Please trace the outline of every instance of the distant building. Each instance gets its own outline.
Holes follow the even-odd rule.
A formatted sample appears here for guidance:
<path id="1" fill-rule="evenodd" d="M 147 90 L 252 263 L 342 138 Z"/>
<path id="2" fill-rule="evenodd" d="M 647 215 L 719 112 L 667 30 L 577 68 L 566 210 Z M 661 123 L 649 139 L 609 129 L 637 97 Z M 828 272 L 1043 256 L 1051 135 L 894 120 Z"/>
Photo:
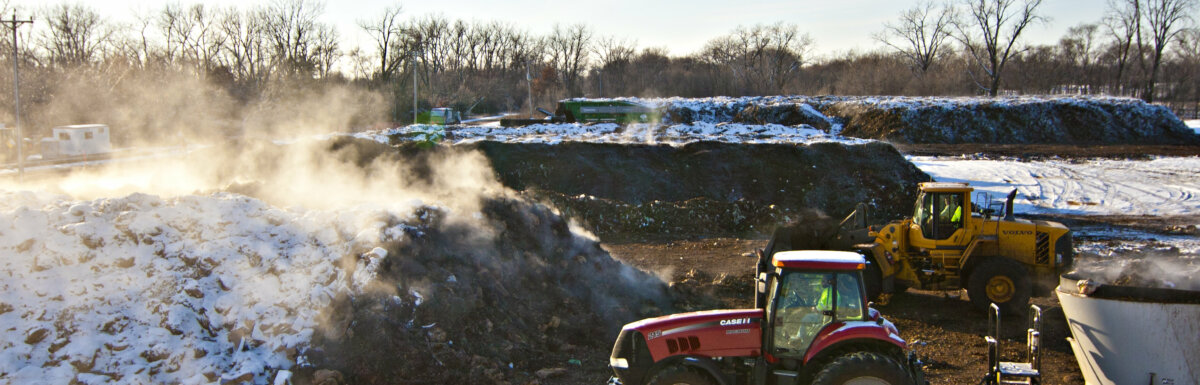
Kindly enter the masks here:
<path id="1" fill-rule="evenodd" d="M 110 139 L 110 130 L 108 126 L 103 124 L 86 124 L 54 127 L 51 131 L 52 137 L 42 139 L 41 147 L 43 159 L 48 159 L 60 157 L 83 156 L 108 153 L 112 151 Z"/>

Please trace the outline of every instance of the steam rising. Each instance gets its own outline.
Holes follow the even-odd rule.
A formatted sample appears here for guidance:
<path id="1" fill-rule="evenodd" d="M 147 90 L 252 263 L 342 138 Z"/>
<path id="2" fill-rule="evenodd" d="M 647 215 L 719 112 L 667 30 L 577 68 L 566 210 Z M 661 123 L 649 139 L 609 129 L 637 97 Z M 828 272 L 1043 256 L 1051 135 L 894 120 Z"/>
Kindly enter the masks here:
<path id="1" fill-rule="evenodd" d="M 510 211 L 498 210 L 495 198 L 512 196 L 496 179 L 482 154 L 451 149 L 422 153 L 423 162 L 400 162 L 386 145 L 349 145 L 347 140 L 301 140 L 289 145 L 247 139 L 232 146 L 193 147 L 174 156 L 111 162 L 98 168 L 81 169 L 62 176 L 29 175 L 27 183 L 2 184 L 0 211 L 0 324 L 10 325 L 0 340 L 0 374 L 17 382 L 49 379 L 53 382 L 209 382 L 251 378 L 256 382 L 268 382 L 275 372 L 303 360 L 307 343 L 315 334 L 336 340 L 347 327 L 345 315 L 327 308 L 339 304 L 338 296 L 366 293 L 414 311 L 423 301 L 436 301 L 437 287 L 455 281 L 451 272 L 400 287 L 374 283 L 383 265 L 414 256 L 396 252 L 437 248 L 417 245 L 429 225 L 458 230 L 465 249 L 480 248 L 471 258 L 495 258 L 502 253 L 485 250 L 500 234 L 484 223 Z M 558 251 L 536 249 L 559 241 L 547 241 L 554 228 L 543 213 L 531 214 L 522 228 L 546 228 L 520 236 L 534 254 L 555 256 Z M 613 282 L 585 282 L 580 285 L 640 285 L 650 280 L 625 266 L 615 266 Z M 584 236 L 575 236 L 560 258 L 583 258 L 599 248 Z M 621 306 L 623 301 L 588 292 L 581 286 L 576 298 L 588 298 L 597 310 Z M 515 275 L 524 269 L 518 261 L 503 261 L 501 273 Z M 541 270 L 558 265 L 556 261 L 539 259 L 526 252 Z M 445 258 L 433 253 L 423 259 Z"/>
<path id="2" fill-rule="evenodd" d="M 1088 279 L 1098 283 L 1125 286 L 1174 289 L 1200 291 L 1200 280 L 1195 279 L 1200 276 L 1200 256 L 1181 256 L 1176 253 L 1172 253 L 1154 250 L 1147 250 L 1134 254 L 1105 257 L 1082 258 L 1074 264 L 1074 273 L 1081 278 Z"/>

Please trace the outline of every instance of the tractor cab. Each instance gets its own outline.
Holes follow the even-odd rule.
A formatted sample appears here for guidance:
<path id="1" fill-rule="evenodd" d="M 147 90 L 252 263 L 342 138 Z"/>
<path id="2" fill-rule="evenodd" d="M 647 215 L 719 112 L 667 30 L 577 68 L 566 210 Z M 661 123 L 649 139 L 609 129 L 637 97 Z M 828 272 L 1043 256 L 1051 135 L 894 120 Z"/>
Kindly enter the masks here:
<path id="1" fill-rule="evenodd" d="M 838 251 L 784 251 L 768 256 L 759 252 L 759 271 L 756 287 L 756 308 L 692 312 L 647 319 L 626 325 L 619 335 L 609 360 L 615 375 L 609 384 L 689 384 L 693 385 L 738 384 L 770 385 L 872 383 L 901 385 L 924 383 L 919 363 L 893 325 L 867 305 L 862 275 L 868 261 L 859 253 Z"/>
<path id="2" fill-rule="evenodd" d="M 833 324 L 866 320 L 867 305 L 863 288 L 861 273 L 867 262 L 860 254 L 849 252 L 815 251 L 788 251 L 775 254 L 773 264 L 776 268 L 774 272 L 760 274 L 759 280 L 769 289 L 763 302 L 767 321 L 771 323 L 770 335 L 765 336 L 769 355 L 782 359 L 805 361 L 814 342 L 829 333 L 824 329 Z"/>

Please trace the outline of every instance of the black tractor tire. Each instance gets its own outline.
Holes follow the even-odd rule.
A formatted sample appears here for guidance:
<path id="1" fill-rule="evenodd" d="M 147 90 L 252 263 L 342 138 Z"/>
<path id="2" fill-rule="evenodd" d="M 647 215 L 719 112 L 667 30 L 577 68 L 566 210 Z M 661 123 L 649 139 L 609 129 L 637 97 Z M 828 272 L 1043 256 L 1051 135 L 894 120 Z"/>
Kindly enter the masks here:
<path id="1" fill-rule="evenodd" d="M 1033 291 L 1031 278 L 1027 269 L 1018 262 L 1008 258 L 998 257 L 989 257 L 974 268 L 968 277 L 967 294 L 973 306 L 982 311 L 986 312 L 991 303 L 996 303 L 1004 314 L 1023 314 Z"/>
<path id="2" fill-rule="evenodd" d="M 817 373 L 813 382 L 814 385 L 841 385 L 849 383 L 883 384 L 892 385 L 915 385 L 914 380 L 907 370 L 898 362 L 894 359 L 882 354 L 874 352 L 856 352 L 839 357 L 828 364 Z"/>
<path id="3" fill-rule="evenodd" d="M 706 375 L 695 368 L 682 365 L 676 365 L 667 368 L 656 374 L 648 383 L 648 385 L 714 385 L 714 382 Z"/>

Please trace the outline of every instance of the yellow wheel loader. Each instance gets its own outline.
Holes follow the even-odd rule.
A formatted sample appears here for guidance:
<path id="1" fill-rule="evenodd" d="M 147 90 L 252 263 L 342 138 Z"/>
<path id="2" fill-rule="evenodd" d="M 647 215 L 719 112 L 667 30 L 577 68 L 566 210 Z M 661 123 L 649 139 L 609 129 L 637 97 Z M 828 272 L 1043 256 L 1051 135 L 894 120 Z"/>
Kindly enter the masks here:
<path id="1" fill-rule="evenodd" d="M 1013 206 L 1016 190 L 1012 191 L 1003 202 L 993 201 L 987 193 L 974 193 L 973 188 L 964 183 L 921 183 L 912 216 L 881 226 L 867 226 L 866 206 L 862 204 L 837 225 L 823 226 L 805 223 L 780 227 L 763 253 L 769 256 L 777 251 L 812 248 L 859 251 L 870 262 L 864 273 L 868 296 L 885 301 L 891 293 L 904 291 L 908 287 L 925 290 L 951 290 L 966 289 L 972 305 L 985 311 L 992 302 L 1009 312 L 1024 311 L 1031 295 L 1050 292 L 1057 281 L 1058 274 L 1072 263 L 1073 250 L 1069 229 L 1057 222 L 1021 219 L 1014 217 Z"/>

